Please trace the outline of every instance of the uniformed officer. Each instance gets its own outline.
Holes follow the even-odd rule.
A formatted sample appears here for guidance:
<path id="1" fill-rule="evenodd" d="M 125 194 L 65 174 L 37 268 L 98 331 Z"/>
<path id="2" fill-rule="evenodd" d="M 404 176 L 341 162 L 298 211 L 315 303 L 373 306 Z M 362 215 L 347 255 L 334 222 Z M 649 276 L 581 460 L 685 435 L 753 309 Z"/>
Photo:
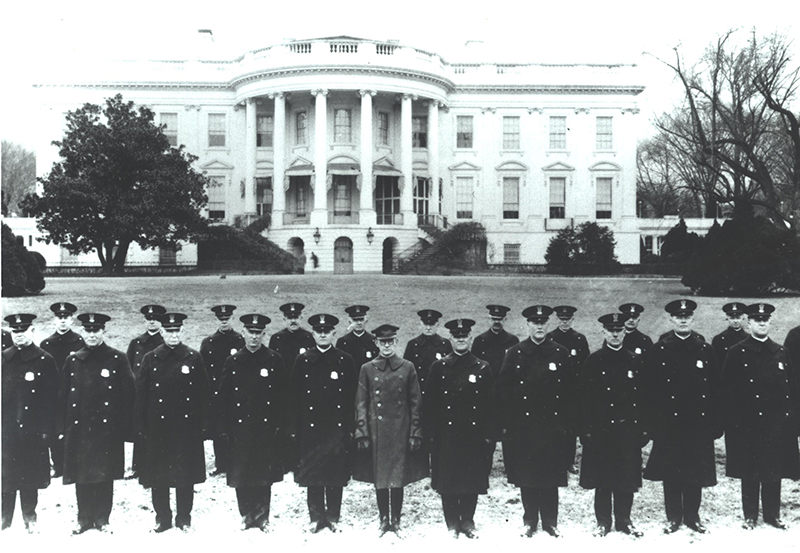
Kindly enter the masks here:
<path id="1" fill-rule="evenodd" d="M 495 378 L 499 375 L 505 354 L 510 347 L 519 343 L 518 337 L 504 330 L 504 326 L 509 308 L 503 305 L 491 304 L 485 307 L 489 311 L 490 329 L 474 338 L 471 352 L 479 358 L 488 362 Z"/>
<path id="2" fill-rule="evenodd" d="M 722 436 L 723 428 L 717 365 L 713 348 L 691 329 L 697 304 L 693 300 L 682 299 L 669 302 L 665 307 L 674 329 L 665 334 L 651 349 L 646 360 L 645 373 L 646 407 L 653 446 L 644 473 L 645 479 L 663 482 L 665 507 L 668 522 L 664 529 L 665 534 L 676 532 L 682 523 L 698 533 L 707 533 L 698 516 L 703 487 L 716 486 L 715 453 L 714 440 Z"/>
<path id="3" fill-rule="evenodd" d="M 375 358 L 379 353 L 378 347 L 375 344 L 375 337 L 364 329 L 368 320 L 369 307 L 364 305 L 354 305 L 344 309 L 349 315 L 351 331 L 339 338 L 336 344 L 337 348 L 349 354 L 352 358 L 357 371 L 364 364 Z"/>
<path id="4" fill-rule="evenodd" d="M 77 317 L 82 326 L 86 346 L 69 356 L 62 371 L 58 408 L 58 433 L 62 437 L 64 450 L 64 484 L 75 483 L 78 512 L 76 527 L 72 534 L 80 534 L 92 528 L 107 532 L 113 501 L 113 481 L 124 477 L 125 441 L 132 441 L 132 422 L 135 390 L 135 380 L 125 354 L 105 344 L 105 326 L 111 317 L 100 313 L 83 313 Z"/>
<path id="5" fill-rule="evenodd" d="M 411 362 L 414 366 L 417 372 L 420 387 L 424 402 L 425 388 L 431 365 L 453 351 L 450 341 L 441 336 L 437 332 L 442 313 L 433 309 L 424 309 L 416 312 L 420 319 L 421 334 L 407 342 L 403 358 Z"/>
<path id="6" fill-rule="evenodd" d="M 173 526 L 169 488 L 176 488 L 176 512 L 175 525 L 181 530 L 188 531 L 191 525 L 194 485 L 205 481 L 206 476 L 203 440 L 207 429 L 207 413 L 211 398 L 210 385 L 201 354 L 182 343 L 183 322 L 186 318 L 186 314 L 169 312 L 160 316 L 164 344 L 145 355 L 137 381 L 135 417 L 135 430 L 143 447 L 139 472 L 140 483 L 146 488 L 152 488 L 152 499 L 156 517 L 156 525 L 153 531 L 158 533 L 169 529 Z"/>
<path id="7" fill-rule="evenodd" d="M 12 333 L 2 328 L 2 351 L 10 347 L 13 347 L 14 343 L 13 342 Z"/>
<path id="8" fill-rule="evenodd" d="M 739 302 L 733 302 L 723 305 L 722 309 L 725 314 L 728 324 L 728 328 L 713 338 L 712 343 L 718 363 L 722 365 L 730 348 L 749 337 L 748 333 L 745 329 L 747 322 L 746 305 Z"/>
<path id="9" fill-rule="evenodd" d="M 139 375 L 143 358 L 148 353 L 164 343 L 161 331 L 161 323 L 159 317 L 167 312 L 163 306 L 155 304 L 149 304 L 142 307 L 139 311 L 143 314 L 145 321 L 145 332 L 130 341 L 126 354 L 130 366 L 135 378 Z M 135 439 L 133 450 L 131 468 L 126 478 L 138 478 L 138 463 L 141 452 L 141 447 Z"/>
<path id="10" fill-rule="evenodd" d="M 595 489 L 594 506 L 597 525 L 594 535 L 602 538 L 611 531 L 612 517 L 612 496 L 615 530 L 636 537 L 644 535 L 631 524 L 631 510 L 635 491 L 641 487 L 641 449 L 649 440 L 642 415 L 641 357 L 624 348 L 625 320 L 630 316 L 621 312 L 601 316 L 598 320 L 602 325 L 605 338 L 603 346 L 588 357 L 578 377 L 579 434 L 583 447 L 580 475 L 580 484 L 584 489 Z"/>
<path id="11" fill-rule="evenodd" d="M 64 363 L 70 354 L 83 348 L 85 344 L 83 338 L 71 329 L 77 307 L 67 301 L 51 304 L 50 309 L 54 313 L 55 325 L 55 332 L 41 342 L 40 347 L 52 355 L 56 361 L 60 374 L 63 370 Z M 63 444 L 54 434 L 50 448 L 53 465 L 53 478 L 61 477 L 64 459 Z"/>
<path id="12" fill-rule="evenodd" d="M 520 488 L 524 514 L 525 536 L 530 537 L 537 531 L 540 514 L 543 530 L 554 537 L 561 537 L 558 528 L 558 488 L 567 486 L 567 471 L 573 460 L 568 456 L 574 446 L 574 415 L 571 404 L 575 379 L 575 366 L 569 351 L 547 335 L 547 324 L 553 309 L 545 305 L 534 305 L 525 309 L 522 314 L 527 321 L 529 337 L 510 349 L 506 354 L 497 386 L 497 405 L 503 436 L 503 452 L 508 481 Z"/>
<path id="13" fill-rule="evenodd" d="M 641 319 L 641 314 L 644 310 L 643 306 L 637 303 L 626 303 L 619 306 L 619 311 L 628 316 L 625 325 L 625 334 L 623 342 L 623 347 L 628 350 L 639 356 L 646 355 L 653 344 L 652 338 L 637 329 Z"/>
<path id="14" fill-rule="evenodd" d="M 280 354 L 287 368 L 291 369 L 297 356 L 314 347 L 315 343 L 312 333 L 300 326 L 300 318 L 305 305 L 295 302 L 291 302 L 280 306 L 280 310 L 283 314 L 285 328 L 272 335 L 269 341 L 269 348 Z"/>
<path id="15" fill-rule="evenodd" d="M 210 381 L 212 392 L 216 395 L 221 379 L 226 359 L 245 346 L 245 341 L 242 335 L 232 328 L 231 321 L 236 306 L 227 304 L 211 307 L 218 321 L 218 328 L 215 333 L 203 339 L 199 350 L 203 358 Z M 215 468 L 211 473 L 212 477 L 227 472 L 228 443 L 223 439 L 218 438 L 213 441 L 215 457 Z"/>
<path id="16" fill-rule="evenodd" d="M 487 493 L 489 468 L 485 460 L 490 446 L 497 437 L 493 400 L 494 378 L 487 362 L 478 358 L 470 351 L 472 339 L 471 330 L 475 323 L 474 319 L 453 319 L 444 325 L 450 331 L 453 352 L 432 365 L 426 388 L 426 395 L 423 407 L 423 427 L 425 436 L 431 440 L 431 487 L 441 494 L 445 522 L 450 533 L 457 538 L 460 533 L 469 538 L 476 538 L 474 518 L 478 495 Z"/>
<path id="17" fill-rule="evenodd" d="M 797 326 L 789 331 L 785 337 L 784 346 L 787 349 L 795 367 L 800 366 L 800 326 Z"/>
<path id="18" fill-rule="evenodd" d="M 230 453 L 227 474 L 227 485 L 236 489 L 237 501 L 244 529 L 258 528 L 267 533 L 269 526 L 272 483 L 282 481 L 284 473 L 279 435 L 288 385 L 288 373 L 281 355 L 262 344 L 270 318 L 260 314 L 248 314 L 240 317 L 244 329 L 245 347 L 226 359 L 216 400 L 216 422 L 219 433 L 229 439 Z"/>
<path id="19" fill-rule="evenodd" d="M 316 314 L 308 319 L 315 341 L 315 347 L 297 356 L 291 373 L 287 415 L 287 433 L 294 439 L 300 459 L 294 471 L 295 482 L 306 489 L 310 520 L 309 532 L 315 533 L 327 527 L 335 533 L 340 517 L 343 489 L 351 477 L 350 451 L 355 420 L 355 394 L 358 376 L 350 354 L 332 346 L 338 319 L 330 314 Z"/>
<path id="20" fill-rule="evenodd" d="M 5 321 L 10 325 L 14 346 L 4 350 L 2 354 L 2 530 L 11 526 L 18 490 L 23 520 L 29 533 L 35 532 L 37 517 L 38 490 L 48 487 L 50 482 L 50 462 L 48 454 L 48 443 L 55 430 L 56 402 L 58 390 L 58 369 L 55 361 L 50 354 L 33 344 L 32 322 L 37 316 L 33 314 L 19 313 L 5 317 Z"/>
<path id="21" fill-rule="evenodd" d="M 800 415 L 800 375 L 786 349 L 769 338 L 770 320 L 775 307 L 765 302 L 746 306 L 752 334 L 728 350 L 721 377 L 727 410 L 725 429 L 726 457 L 726 476 L 741 479 L 742 502 L 745 521 L 743 525 L 744 529 L 754 529 L 758 518 L 760 491 L 764 523 L 780 529 L 786 528 L 780 517 L 781 479 L 800 479 L 800 454 L 798 450 L 798 419 Z"/>
<path id="22" fill-rule="evenodd" d="M 380 351 L 379 356 L 361 367 L 356 395 L 356 420 L 355 437 L 359 452 L 354 472 L 354 479 L 375 484 L 380 521 L 380 537 L 391 531 L 400 536 L 400 524 L 405 486 L 428 476 L 428 461 L 420 455 L 422 440 L 421 415 L 421 395 L 416 371 L 412 363 L 399 357 L 396 353 L 398 326 L 384 324 L 373 331 Z"/>

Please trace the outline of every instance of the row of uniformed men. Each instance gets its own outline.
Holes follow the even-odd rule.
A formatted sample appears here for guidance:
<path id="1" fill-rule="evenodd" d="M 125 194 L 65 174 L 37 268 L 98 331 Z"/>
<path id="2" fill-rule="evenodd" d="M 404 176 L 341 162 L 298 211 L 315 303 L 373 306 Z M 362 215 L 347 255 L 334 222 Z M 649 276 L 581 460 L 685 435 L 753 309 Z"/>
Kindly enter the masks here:
<path id="1" fill-rule="evenodd" d="M 300 304 L 283 305 L 288 327 L 272 336 L 269 348 L 260 346 L 269 318 L 258 314 L 243 316 L 246 343 L 229 327 L 233 306 L 215 306 L 221 329 L 203 342 L 200 354 L 181 344 L 180 332 L 184 316 L 153 305 L 141 309 L 147 319 L 161 321 L 165 343 L 146 358 L 142 349 L 159 334 L 151 329 L 131 342 L 128 355 L 138 377 L 134 426 L 126 429 L 124 406 L 134 397 L 122 354 L 102 343 L 102 330 L 109 318 L 101 314 L 81 314 L 87 346 L 65 361 L 56 427 L 67 447 L 64 483 L 75 482 L 79 514 L 76 532 L 107 527 L 114 481 L 123 471 L 122 441 L 135 435 L 143 486 L 152 487 L 158 532 L 172 527 L 168 487 L 177 487 L 177 527 L 189 528 L 193 484 L 205 480 L 202 438 L 216 435 L 217 469 L 227 456 L 228 484 L 235 487 L 245 527 L 268 528 L 270 484 L 292 468 L 297 482 L 308 487 L 312 531 L 335 527 L 339 517 L 342 489 L 352 473 L 347 444 L 354 434 L 362 454 L 355 470 L 358 479 L 376 483 L 382 533 L 399 530 L 403 485 L 427 475 L 428 450 L 421 437 L 431 438 L 432 486 L 442 494 L 446 523 L 455 535 L 475 536 L 473 516 L 478 493 L 486 493 L 495 440 L 502 439 L 509 481 L 521 487 L 527 536 L 536 531 L 540 513 L 544 530 L 557 537 L 558 487 L 566 485 L 566 471 L 574 456 L 574 434 L 585 444 L 580 485 L 596 489 L 597 534 L 610 531 L 612 494 L 617 530 L 640 536 L 629 520 L 633 493 L 641 484 L 641 447 L 652 437 L 656 443 L 644 477 L 663 481 L 669 531 L 677 531 L 682 521 L 697 531 L 705 531 L 698 517 L 701 487 L 714 484 L 713 441 L 725 426 L 714 351 L 690 328 L 695 302 L 680 299 L 667 305 L 676 329 L 662 337 L 647 360 L 649 371 L 639 370 L 649 339 L 634 329 L 642 306 L 625 303 L 620 312 L 601 317 L 607 338 L 602 348 L 589 357 L 585 338 L 569 328 L 575 308 L 558 306 L 560 329 L 545 335 L 551 308 L 537 305 L 524 310 L 531 336 L 522 342 L 501 328 L 508 307 L 489 305 L 492 328 L 471 343 L 471 319 L 449 321 L 453 347 L 435 333 L 440 312 L 420 310 L 424 333 L 408 343 L 404 363 L 396 353 L 396 326 L 380 326 L 377 338 L 364 330 L 368 306 L 347 308 L 355 329 L 332 347 L 336 317 L 322 314 L 309 319 L 314 335 L 299 327 Z M 741 478 L 746 526 L 756 525 L 759 483 L 764 483 L 764 521 L 781 528 L 778 511 L 781 477 L 797 477 L 797 390 L 788 356 L 760 330 L 767 323 L 773 306 L 758 304 L 750 307 L 756 350 L 774 353 L 782 383 L 766 373 L 749 379 L 751 386 L 728 386 L 728 403 L 769 397 L 777 381 L 781 401 L 755 401 L 761 418 L 768 407 L 783 419 L 776 446 L 781 460 L 766 469 L 749 461 L 763 444 L 754 443 L 768 419 L 750 418 L 748 409 L 738 409 L 739 421 L 727 431 L 728 475 Z M 18 487 L 7 491 L 6 458 L 3 473 L 3 526 L 10 524 L 18 488 L 26 526 L 36 520 L 29 496 L 39 487 L 23 476 Z M 22 314 L 5 318 L 13 328 L 16 348 L 8 351 L 8 360 L 34 361 L 26 335 L 34 316 Z M 24 371 L 24 381 L 42 383 L 40 399 L 49 396 L 43 371 Z M 203 396 L 212 386 L 217 394 L 217 416 L 209 417 Z M 356 368 L 363 361 L 362 374 L 373 368 L 375 385 L 369 380 L 356 387 Z M 218 384 L 209 384 L 204 368 L 225 365 Z M 42 466 L 26 461 L 47 459 L 46 449 L 8 468 Z M 72 304 L 53 304 L 60 321 L 76 311 Z M 739 303 L 724 307 L 733 320 L 746 308 Z M 376 443 L 405 444 L 408 437 L 408 450 L 377 447 Z M 283 359 L 296 359 L 291 376 L 285 371 Z M 43 348 L 68 333 L 58 332 L 42 343 Z M 6 448 L 6 386 L 4 381 L 4 452 Z M 405 377 L 407 382 L 383 382 L 385 375 Z M 362 395 L 353 418 L 352 394 Z M 88 430 L 92 427 L 108 429 L 98 437 Z M 740 351 L 749 359 L 746 339 Z"/>

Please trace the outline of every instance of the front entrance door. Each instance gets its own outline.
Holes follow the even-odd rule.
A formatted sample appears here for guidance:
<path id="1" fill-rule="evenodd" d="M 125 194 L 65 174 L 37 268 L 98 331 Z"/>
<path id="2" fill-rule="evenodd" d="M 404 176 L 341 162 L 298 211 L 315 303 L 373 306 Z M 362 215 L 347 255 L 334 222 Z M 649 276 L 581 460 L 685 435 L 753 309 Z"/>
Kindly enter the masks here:
<path id="1" fill-rule="evenodd" d="M 335 241 L 334 248 L 334 274 L 353 274 L 353 247 L 352 242 L 349 238 L 341 237 Z"/>

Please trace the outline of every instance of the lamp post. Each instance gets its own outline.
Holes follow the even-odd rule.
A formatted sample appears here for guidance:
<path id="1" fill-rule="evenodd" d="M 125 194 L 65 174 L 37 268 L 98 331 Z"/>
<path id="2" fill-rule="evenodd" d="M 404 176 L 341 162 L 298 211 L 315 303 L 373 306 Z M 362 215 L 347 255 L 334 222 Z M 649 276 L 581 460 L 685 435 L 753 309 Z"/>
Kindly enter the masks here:
<path id="1" fill-rule="evenodd" d="M 314 240 L 316 244 L 319 244 L 321 237 L 319 227 L 317 227 L 313 235 Z"/>
<path id="2" fill-rule="evenodd" d="M 371 227 L 370 226 L 366 235 L 367 240 L 370 245 L 372 244 L 375 236 Z"/>

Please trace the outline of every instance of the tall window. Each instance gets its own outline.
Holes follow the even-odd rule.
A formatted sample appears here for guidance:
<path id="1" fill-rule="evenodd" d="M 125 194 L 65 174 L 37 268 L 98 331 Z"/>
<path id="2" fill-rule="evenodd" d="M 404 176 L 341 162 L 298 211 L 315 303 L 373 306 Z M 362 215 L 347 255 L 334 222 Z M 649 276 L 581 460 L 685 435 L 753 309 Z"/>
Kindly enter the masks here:
<path id="1" fill-rule="evenodd" d="M 225 197 L 225 190 L 226 176 L 211 176 L 207 191 L 208 201 L 207 206 L 209 219 L 216 220 L 225 218 L 225 210 L 226 206 Z"/>
<path id="2" fill-rule="evenodd" d="M 290 178 L 290 182 L 289 197 L 287 198 L 294 209 L 293 214 L 294 218 L 305 218 L 308 214 L 308 203 L 310 192 L 310 176 L 298 176 Z"/>
<path id="3" fill-rule="evenodd" d="M 414 181 L 413 200 L 413 210 L 418 216 L 418 220 L 421 224 L 427 222 L 427 216 L 429 212 L 430 184 L 430 179 L 417 177 Z"/>
<path id="4" fill-rule="evenodd" d="M 334 109 L 334 143 L 350 143 L 352 140 L 351 125 L 351 110 L 347 109 Z"/>
<path id="5" fill-rule="evenodd" d="M 262 216 L 272 212 L 273 196 L 272 177 L 256 177 L 256 210 L 258 215 Z"/>
<path id="6" fill-rule="evenodd" d="M 265 147 L 269 148 L 273 147 L 274 120 L 272 115 L 261 115 L 257 117 L 257 147 Z"/>
<path id="7" fill-rule="evenodd" d="M 551 116 L 549 119 L 550 128 L 549 141 L 549 145 L 550 149 L 567 149 L 566 134 L 566 116 Z"/>
<path id="8" fill-rule="evenodd" d="M 352 209 L 352 190 L 351 186 L 352 176 L 348 175 L 334 175 L 333 180 L 333 190 L 334 196 L 333 200 L 334 206 L 334 216 L 350 216 Z"/>
<path id="9" fill-rule="evenodd" d="M 208 147 L 226 147 L 226 114 L 208 114 Z"/>
<path id="10" fill-rule="evenodd" d="M 457 148 L 473 148 L 473 116 L 457 116 Z"/>
<path id="11" fill-rule="evenodd" d="M 549 181 L 550 195 L 549 218 L 554 219 L 561 219 L 565 218 L 565 201 L 566 177 L 550 177 Z"/>
<path id="12" fill-rule="evenodd" d="M 160 124 L 164 127 L 163 132 L 168 139 L 170 146 L 177 147 L 178 143 L 177 136 L 177 129 L 178 117 L 177 113 L 160 113 Z"/>
<path id="13" fill-rule="evenodd" d="M 504 257 L 503 262 L 507 264 L 516 264 L 520 263 L 520 243 L 515 243 L 513 244 L 504 244 Z"/>
<path id="14" fill-rule="evenodd" d="M 378 143 L 381 145 L 388 145 L 389 141 L 389 113 L 385 112 L 378 112 Z"/>
<path id="15" fill-rule="evenodd" d="M 295 145 L 306 145 L 308 140 L 307 129 L 307 111 L 298 111 L 295 116 L 295 128 L 296 132 L 295 137 Z"/>
<path id="16" fill-rule="evenodd" d="M 596 180 L 596 219 L 610 219 L 612 216 L 612 183 L 613 179 L 609 177 L 598 177 Z"/>
<path id="17" fill-rule="evenodd" d="M 519 219 L 519 177 L 503 177 L 503 219 Z"/>
<path id="18" fill-rule="evenodd" d="M 415 148 L 427 148 L 427 117 L 412 117 L 412 146 Z"/>
<path id="19" fill-rule="evenodd" d="M 456 186 L 456 219 L 471 219 L 473 216 L 473 177 L 457 177 Z"/>
<path id="20" fill-rule="evenodd" d="M 520 117 L 516 116 L 505 116 L 503 119 L 503 149 L 508 150 L 513 150 L 520 149 Z"/>
<path id="21" fill-rule="evenodd" d="M 596 117 L 596 150 L 611 150 L 613 147 L 612 117 Z"/>
<path id="22" fill-rule="evenodd" d="M 398 177 L 394 177 L 379 175 L 376 178 L 375 197 L 377 220 L 377 224 L 399 224 L 402 222 L 399 218 L 400 208 L 400 200 L 399 181 Z"/>

